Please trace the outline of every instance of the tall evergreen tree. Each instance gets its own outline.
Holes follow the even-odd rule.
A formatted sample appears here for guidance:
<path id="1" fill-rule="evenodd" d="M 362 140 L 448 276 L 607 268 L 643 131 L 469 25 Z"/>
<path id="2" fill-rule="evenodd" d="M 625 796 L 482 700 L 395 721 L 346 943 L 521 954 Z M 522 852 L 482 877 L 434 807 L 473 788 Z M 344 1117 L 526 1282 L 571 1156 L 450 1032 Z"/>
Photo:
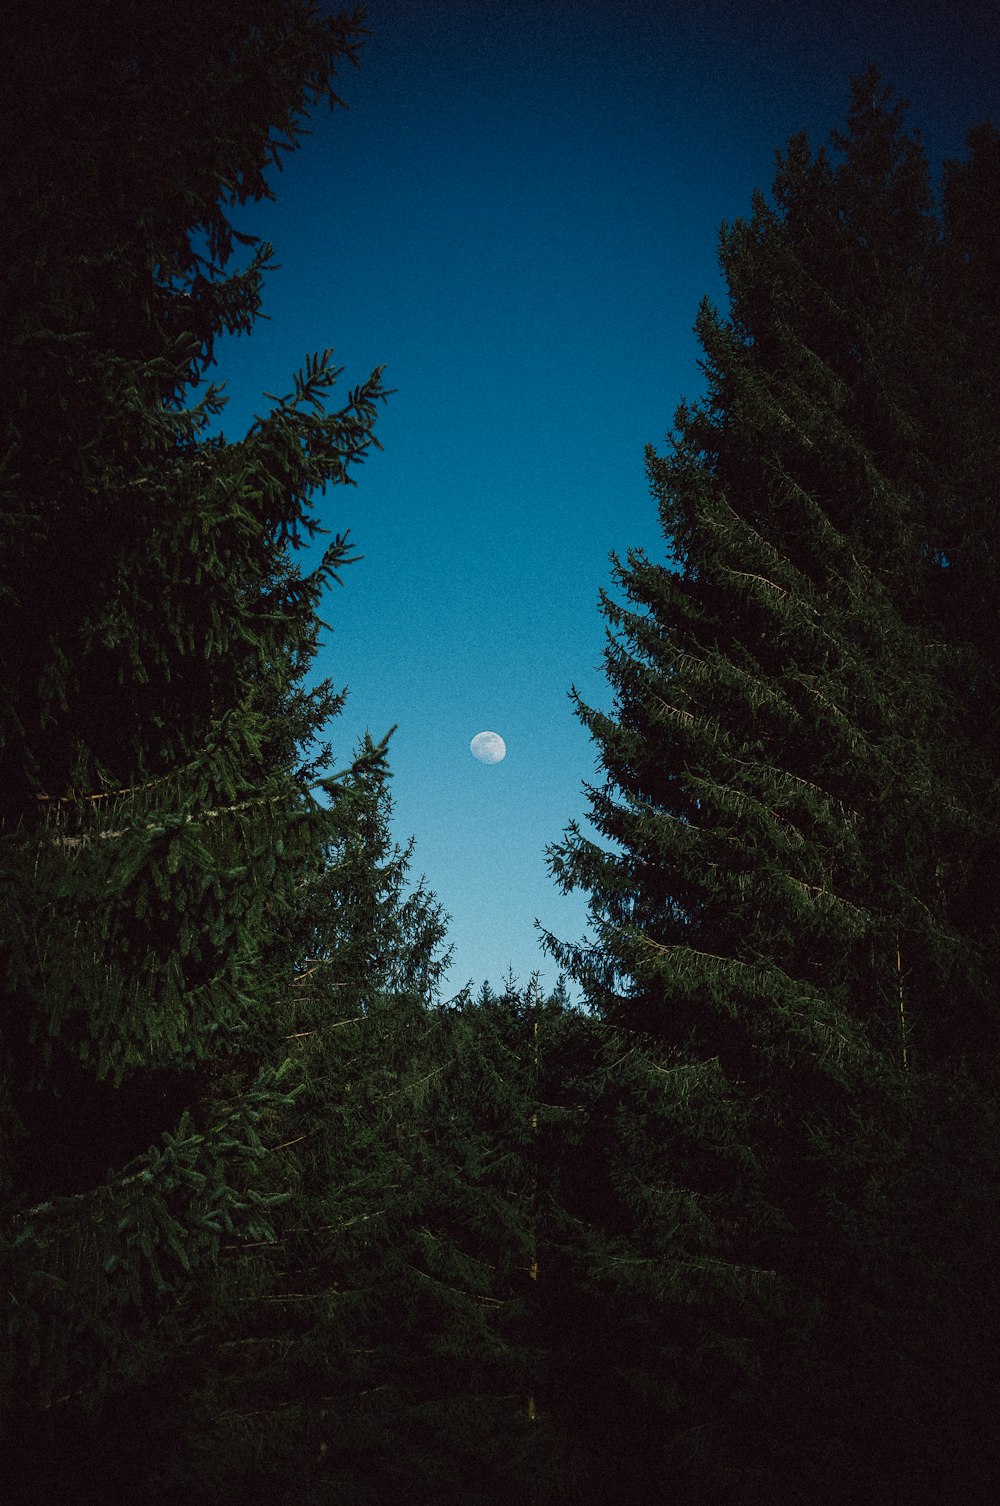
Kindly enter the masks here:
<path id="1" fill-rule="evenodd" d="M 181 1500 L 388 1503 L 409 1499 L 499 1506 L 529 1490 L 541 1501 L 550 1500 L 548 1431 L 529 1415 L 536 1358 L 529 1331 L 532 1243 L 532 1100 L 534 996 L 513 989 L 428 1010 L 426 960 L 441 938 L 440 913 L 419 887 L 404 895 L 407 855 L 388 841 L 383 795 L 338 843 L 323 882 L 318 915 L 327 917 L 327 969 L 313 963 L 290 993 L 286 1026 L 301 1056 L 308 1087 L 294 1107 L 289 1133 L 295 1193 L 274 1219 L 275 1239 L 242 1243 L 238 1281 L 221 1272 L 218 1329 L 205 1338 L 200 1381 L 169 1418 L 158 1470 L 158 1492 L 172 1486 Z M 403 942 L 373 964 L 368 937 L 396 930 Z M 379 921 L 373 926 L 358 895 L 376 896 Z M 359 969 L 336 962 L 336 948 L 358 961 L 357 942 L 363 943 Z"/>
<path id="2" fill-rule="evenodd" d="M 945 210 L 935 208 L 922 148 L 872 71 L 855 84 L 846 131 L 815 156 L 801 135 L 779 159 L 772 198 L 720 234 L 730 313 L 702 305 L 698 324 L 708 396 L 679 410 L 668 453 L 646 459 L 670 555 L 656 562 L 636 550 L 614 569 L 624 600 L 604 595 L 611 712 L 576 704 L 598 747 L 606 783 L 590 790 L 590 817 L 605 846 L 572 827 L 550 857 L 558 881 L 591 892 L 592 946 L 550 945 L 606 1021 L 647 1032 L 673 1053 L 678 1071 L 662 1083 L 682 1122 L 671 1149 L 670 1180 L 703 1200 L 716 1253 L 738 1270 L 775 1269 L 791 1316 L 768 1333 L 776 1361 L 759 1375 L 751 1447 L 737 1394 L 708 1400 L 687 1377 L 696 1424 L 673 1441 L 706 1440 L 721 1499 L 938 1499 L 949 1476 L 983 1489 L 987 1458 L 962 1407 L 944 1405 L 935 1444 L 928 1444 L 927 1416 L 942 1400 L 936 1376 L 996 1398 L 997 1368 L 968 1335 L 995 1320 L 976 1223 L 985 1220 L 995 1252 L 995 1065 L 998 1037 L 995 861 L 999 852 L 995 624 L 984 605 L 996 553 L 986 494 L 995 444 L 985 393 L 996 385 L 995 288 L 979 212 L 995 199 L 996 133 L 974 133 L 969 163 L 949 170 Z M 695 1227 L 678 1219 L 666 1239 L 683 1260 Z M 964 1273 L 968 1290 L 941 1280 L 942 1258 Z M 964 1158 L 969 1186 L 962 1199 L 949 1194 Z M 734 1340 L 753 1337 L 751 1308 Z M 928 1137 L 928 1117 L 955 1133 Z"/>
<path id="3" fill-rule="evenodd" d="M 292 551 L 319 531 L 312 502 L 327 484 L 344 484 L 370 447 L 382 385 L 378 372 L 329 412 L 337 372 L 329 353 L 310 358 L 289 392 L 236 443 L 205 435 L 223 397 L 204 382 L 219 335 L 251 329 L 271 251 L 237 230 L 232 208 L 269 195 L 266 173 L 298 141 L 304 109 L 334 96 L 334 69 L 358 56 L 360 15 L 329 19 L 299 0 L 234 0 L 208 17 L 202 5 L 116 2 L 85 8 L 18 8 L 3 62 L 2 112 L 20 147 L 18 180 L 7 185 L 3 235 L 2 503 L 7 544 L 0 576 L 4 981 L 0 1158 L 5 1314 L 0 1416 L 24 1444 L 40 1421 L 65 1444 L 36 1450 L 82 1489 L 86 1424 L 106 1393 L 136 1390 L 195 1343 L 226 1241 L 271 1238 L 272 1211 L 289 1193 L 275 1145 L 301 1082 L 294 1054 L 275 1026 L 289 982 L 284 930 L 297 921 L 300 889 L 320 872 L 351 782 L 380 765 L 382 748 L 368 747 L 350 773 L 300 754 L 340 702 L 328 683 L 308 692 L 301 683 L 318 641 L 317 601 L 351 552 L 338 535 L 311 574 L 297 569 Z M 107 1429 L 94 1445 L 105 1473 L 115 1457 Z M 232 272 L 230 256 L 249 244 L 249 264 Z"/>

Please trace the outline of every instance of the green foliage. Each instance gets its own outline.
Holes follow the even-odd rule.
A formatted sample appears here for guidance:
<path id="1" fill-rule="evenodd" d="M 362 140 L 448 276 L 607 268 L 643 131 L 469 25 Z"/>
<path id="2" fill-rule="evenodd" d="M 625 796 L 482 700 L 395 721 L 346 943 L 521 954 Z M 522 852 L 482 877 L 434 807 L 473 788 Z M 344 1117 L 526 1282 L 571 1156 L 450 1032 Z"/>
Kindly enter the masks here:
<path id="1" fill-rule="evenodd" d="M 701 1110 L 665 1134 L 671 1151 L 661 1184 L 651 1110 L 639 1110 L 629 1227 L 639 1239 L 658 1197 L 668 1211 L 638 1279 L 677 1256 L 675 1288 L 698 1314 L 679 1368 L 633 1338 L 634 1369 L 647 1387 L 674 1385 L 679 1405 L 645 1478 L 673 1459 L 692 1500 L 940 1499 L 949 1478 L 980 1488 L 986 1460 L 949 1403 L 934 1459 L 921 1439 L 943 1373 L 960 1395 L 995 1371 L 980 1347 L 955 1338 L 996 1324 L 987 1290 L 941 1281 L 942 1269 L 977 1266 L 981 1223 L 993 1229 L 997 1010 L 998 715 L 995 630 L 976 605 L 997 557 L 985 494 L 996 460 L 987 393 L 995 384 L 996 293 L 969 194 L 995 195 L 996 133 L 973 132 L 969 162 L 947 170 L 943 206 L 935 206 L 921 148 L 871 72 L 856 83 L 847 128 L 829 156 L 796 137 L 780 159 L 771 202 L 755 195 L 752 218 L 722 228 L 721 261 L 731 300 L 727 318 L 705 304 L 697 318 L 709 395 L 678 412 L 668 452 L 646 458 L 670 556 L 660 563 L 636 551 L 614 566 L 620 596 L 604 596 L 611 711 L 576 704 L 598 747 L 605 781 L 588 792 L 596 840 L 573 826 L 550 856 L 557 882 L 589 891 L 593 943 L 550 946 L 607 1025 L 645 1033 L 663 1049 L 667 1103 L 692 1073 Z M 717 1272 L 771 1271 L 782 1302 L 761 1326 L 753 1285 L 721 1324 L 704 1285 L 705 1256 Z M 946 1139 L 929 1144 L 920 1126 L 946 1120 L 967 1093 L 974 1183 L 959 1201 Z M 751 1388 L 721 1367 L 707 1381 L 700 1362 L 711 1334 L 755 1376 Z M 680 1215 L 696 1196 L 701 1224 Z"/>
<path id="2" fill-rule="evenodd" d="M 361 974 L 362 998 L 337 965 L 302 975 L 288 1003 L 287 1024 L 306 1086 L 286 1155 L 292 1195 L 277 1215 L 273 1240 L 244 1242 L 221 1273 L 213 1296 L 214 1332 L 201 1352 L 202 1377 L 171 1432 L 190 1439 L 187 1453 L 164 1455 L 161 1483 L 194 1500 L 504 1502 L 532 1477 L 540 1442 L 527 1410 L 537 1360 L 527 1331 L 532 1250 L 532 1037 L 524 1016 L 504 1003 L 482 1008 L 462 1000 L 430 1011 L 417 989 L 424 963 L 418 947 L 414 976 L 399 978 L 397 952 L 382 975 Z M 437 909 L 416 892 L 396 912 L 407 933 L 440 927 Z M 335 862 L 327 874 L 346 883 L 345 909 L 351 915 L 355 884 Z M 373 813 L 368 831 L 381 847 L 386 834 Z M 349 957 L 356 937 L 341 933 L 341 944 Z M 345 980 L 348 998 L 326 980 Z"/>
<path id="3" fill-rule="evenodd" d="M 794 138 L 766 199 L 720 237 L 730 312 L 700 311 L 708 398 L 679 411 L 668 454 L 647 457 L 670 557 L 615 562 L 619 597 L 605 596 L 611 712 L 578 705 L 605 768 L 589 799 L 597 841 L 573 827 L 550 858 L 558 882 L 590 891 L 594 942 L 550 947 L 583 988 L 585 1007 L 508 982 L 442 1004 L 447 919 L 391 836 L 385 743 L 367 739 L 339 773 L 324 735 L 344 693 L 304 684 L 318 643 L 321 594 L 352 557 L 343 533 L 304 574 L 294 552 L 321 532 L 312 501 L 365 458 L 384 391 L 379 370 L 329 411 L 338 372 L 329 351 L 313 356 L 241 440 L 206 435 L 223 395 L 206 381 L 218 336 L 252 329 L 272 252 L 239 232 L 232 211 L 270 193 L 266 178 L 364 37 L 359 16 L 324 18 L 308 0 L 234 0 L 207 19 L 204 5 L 116 2 L 15 21 L 0 105 L 24 166 L 3 227 L 0 495 L 7 545 L 0 577 L 0 868 L 4 882 L 0 1255 L 5 1296 L 0 1421 L 29 1466 L 4 1482 L 16 1500 L 92 1495 L 166 1503 L 593 1503 L 919 1502 L 996 1496 L 987 1449 L 1000 1376 L 986 1337 L 995 1330 L 998 773 L 996 598 L 996 133 L 978 128 L 935 203 L 921 149 L 872 74 L 860 80 L 833 158 Z"/>
<path id="4" fill-rule="evenodd" d="M 384 388 L 378 371 L 330 410 L 337 370 L 328 351 L 314 357 L 241 441 L 205 435 L 224 399 L 205 379 L 218 335 L 252 327 L 270 254 L 235 229 L 231 209 L 269 193 L 264 174 L 297 141 L 303 109 L 332 94 L 334 66 L 357 60 L 360 16 L 332 19 L 292 0 L 244 0 L 207 22 L 203 6 L 119 3 L 37 16 L 20 8 L 4 59 L 3 105 L 22 163 L 4 224 L 2 496 L 7 544 L 0 583 L 0 808 L 4 919 L 0 1180 L 6 1309 L 0 1416 L 15 1433 L 72 1435 L 78 1416 L 98 1411 L 108 1391 L 122 1407 L 201 1342 L 226 1241 L 267 1239 L 290 1190 L 272 1147 L 307 1084 L 273 1023 L 288 982 L 284 936 L 343 819 L 337 803 L 382 767 L 384 744 L 370 744 L 338 775 L 324 747 L 302 759 L 341 699 L 329 684 L 302 688 L 318 639 L 319 596 L 351 556 L 347 535 L 337 535 L 311 573 L 298 569 L 293 550 L 322 531 L 312 504 L 327 485 L 348 483 L 370 446 Z M 253 248 L 243 269 L 226 269 L 237 246 Z"/>
<path id="5" fill-rule="evenodd" d="M 318 532 L 309 499 L 324 483 L 345 481 L 373 440 L 372 423 L 382 389 L 377 374 L 352 392 L 340 413 L 324 413 L 323 402 L 337 374 L 328 354 L 311 358 L 290 393 L 233 445 L 199 438 L 223 402 L 219 388 L 202 385 L 219 335 L 252 327 L 271 254 L 234 228 L 231 207 L 271 195 L 264 174 L 299 137 L 303 109 L 332 94 L 333 67 L 357 58 L 360 18 L 321 19 L 311 6 L 278 0 L 230 5 L 211 27 L 197 4 L 143 6 L 122 1 L 39 21 L 21 14 L 6 61 L 4 106 L 22 150 L 16 195 L 4 223 L 5 334 L 3 506 L 17 519 L 4 569 L 4 813 L 9 823 L 25 819 L 36 795 L 132 786 L 185 765 L 262 667 L 279 674 L 291 642 L 316 634 L 315 608 L 324 583 L 346 556 L 345 540 L 337 540 L 320 569 L 303 579 L 283 562 L 283 546 Z M 249 267 L 226 272 L 234 247 L 252 245 Z"/>

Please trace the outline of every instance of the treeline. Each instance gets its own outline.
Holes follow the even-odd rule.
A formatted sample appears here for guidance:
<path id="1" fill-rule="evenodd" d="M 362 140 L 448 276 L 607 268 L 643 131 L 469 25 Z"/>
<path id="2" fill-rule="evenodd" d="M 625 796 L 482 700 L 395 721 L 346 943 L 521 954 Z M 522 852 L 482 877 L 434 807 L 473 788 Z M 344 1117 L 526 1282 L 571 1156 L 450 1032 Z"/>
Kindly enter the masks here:
<path id="1" fill-rule="evenodd" d="M 390 836 L 387 743 L 368 740 L 340 767 L 325 740 L 344 693 L 310 680 L 325 589 L 352 557 L 344 534 L 306 571 L 296 550 L 320 534 L 317 499 L 356 478 L 386 394 L 379 369 L 335 406 L 332 356 L 319 353 L 238 441 L 209 432 L 224 399 L 208 379 L 218 336 L 253 328 L 272 251 L 240 233 L 239 206 L 270 194 L 267 176 L 364 43 L 363 15 L 328 18 L 306 0 L 120 1 L 16 16 L 0 94 L 11 158 L 3 223 L 0 661 L 3 978 L 0 1182 L 4 1317 L 0 1393 L 4 1499 L 442 1506 L 922 1502 L 996 1500 L 1000 1222 L 997 1074 L 1000 843 L 997 611 L 1000 139 L 983 125 L 934 195 L 920 142 L 873 73 L 856 82 L 846 126 L 825 153 L 796 137 L 780 160 L 772 194 L 720 236 L 729 312 L 701 308 L 708 396 L 678 412 L 666 453 L 647 456 L 665 556 L 629 555 L 604 601 L 611 711 L 579 706 L 606 776 L 589 791 L 595 839 L 572 827 L 550 854 L 554 880 L 591 896 L 590 941 L 547 944 L 583 999 L 514 982 L 443 1001 L 447 919 Z"/>

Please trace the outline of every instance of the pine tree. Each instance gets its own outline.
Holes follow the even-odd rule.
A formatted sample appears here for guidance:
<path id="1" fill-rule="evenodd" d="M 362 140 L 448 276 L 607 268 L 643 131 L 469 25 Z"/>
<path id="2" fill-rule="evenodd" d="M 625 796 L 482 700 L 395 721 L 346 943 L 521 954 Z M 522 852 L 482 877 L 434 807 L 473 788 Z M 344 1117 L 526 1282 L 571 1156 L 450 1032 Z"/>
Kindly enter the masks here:
<path id="1" fill-rule="evenodd" d="M 4 935 L 0 1172 L 6 1312 L 0 1412 L 23 1444 L 48 1428 L 64 1441 L 35 1451 L 80 1486 L 91 1446 L 104 1472 L 114 1471 L 114 1436 L 137 1452 L 123 1407 L 196 1345 L 227 1243 L 274 1237 L 273 1213 L 288 1197 L 286 1168 L 273 1147 L 303 1084 L 293 1052 L 274 1027 L 290 982 L 283 931 L 297 919 L 299 891 L 321 872 L 343 798 L 383 757 L 373 744 L 343 773 L 302 753 L 340 703 L 331 686 L 302 687 L 318 638 L 317 602 L 351 554 L 347 536 L 336 535 L 316 569 L 303 574 L 292 551 L 320 531 L 312 501 L 327 484 L 344 484 L 370 447 L 383 386 L 378 372 L 328 412 L 337 373 L 329 352 L 309 359 L 292 387 L 238 442 L 205 436 L 223 395 L 204 381 L 219 335 L 252 328 L 271 252 L 236 229 L 232 208 L 270 194 L 265 174 L 300 137 L 303 110 L 333 94 L 334 67 L 357 59 L 360 15 L 331 19 L 290 0 L 239 0 L 208 19 L 202 6 L 122 3 L 45 14 L 20 8 L 4 62 L 3 108 L 21 147 L 20 174 L 4 208 L 3 508 L 7 543 L 0 582 Z M 107 1392 L 118 1393 L 114 1432 L 89 1427 Z M 238 245 L 252 248 L 242 270 L 226 270 Z"/>
<path id="2" fill-rule="evenodd" d="M 421 888 L 407 890 L 408 851 L 389 840 L 386 791 L 372 788 L 330 852 L 324 876 L 305 904 L 313 949 L 290 997 L 285 1023 L 309 1086 L 294 1106 L 288 1155 L 295 1174 L 294 1194 L 274 1219 L 275 1239 L 243 1243 L 236 1270 L 222 1273 L 216 1332 L 205 1336 L 202 1378 L 169 1419 L 161 1451 L 158 1486 L 186 1500 L 391 1503 L 403 1499 L 502 1504 L 547 1479 L 546 1430 L 535 1428 L 527 1410 L 535 1359 L 528 1329 L 531 1232 L 531 1007 L 516 989 L 440 1004 L 426 966 L 444 937 L 439 907 Z"/>
<path id="3" fill-rule="evenodd" d="M 293 1059 L 300 1092 L 283 1117 L 279 1142 L 285 1198 L 265 1238 L 235 1237 L 205 1307 L 210 1320 L 196 1350 L 186 1393 L 172 1397 L 153 1471 L 160 1491 L 175 1489 L 186 1499 L 307 1499 L 311 1483 L 321 1491 L 331 1463 L 328 1439 L 345 1431 L 361 1457 L 366 1447 L 343 1412 L 372 1390 L 364 1335 L 372 1321 L 372 1291 L 378 1288 L 378 1263 L 370 1259 L 383 1223 L 399 1219 L 400 1154 L 395 1130 L 409 1131 L 407 1080 L 426 1070 L 419 1025 L 447 959 L 438 955 L 444 928 L 438 905 L 421 887 L 405 894 L 409 852 L 393 848 L 388 832 L 389 804 L 383 776 L 376 770 L 344 793 L 331 811 L 322 865 L 300 886 L 278 958 L 286 984 L 272 1020 Z M 360 752 L 362 762 L 375 751 L 369 742 Z"/>
<path id="4" fill-rule="evenodd" d="M 669 1157 L 673 1197 L 694 1194 L 710 1222 L 701 1237 L 738 1277 L 773 1269 L 790 1316 L 767 1331 L 775 1363 L 747 1390 L 707 1398 L 687 1376 L 694 1428 L 677 1428 L 671 1451 L 709 1439 L 710 1474 L 723 1499 L 938 1499 L 948 1477 L 983 1485 L 984 1456 L 946 1405 L 936 1446 L 927 1445 L 926 1414 L 941 1401 L 934 1375 L 996 1395 L 997 1372 L 980 1347 L 961 1354 L 953 1336 L 994 1322 L 975 1226 L 995 1204 L 993 1091 L 997 1040 L 996 890 L 983 892 L 998 852 L 995 629 L 983 606 L 996 555 L 981 466 L 995 447 L 985 395 L 995 382 L 995 288 L 971 184 L 990 184 L 997 136 L 983 127 L 968 165 L 950 170 L 946 212 L 935 207 L 923 151 L 872 72 L 856 82 L 845 134 L 833 134 L 834 157 L 795 137 L 779 163 L 771 202 L 756 194 L 751 218 L 721 230 L 721 261 L 731 300 L 727 318 L 704 303 L 697 322 L 709 394 L 678 412 L 668 454 L 646 457 L 669 554 L 661 563 L 634 551 L 614 571 L 625 600 L 604 595 L 611 712 L 576 704 L 598 747 L 606 782 L 588 793 L 597 842 L 574 826 L 550 857 L 558 882 L 591 892 L 592 946 L 550 945 L 606 1022 L 647 1032 L 672 1054 L 675 1073 L 661 1084 L 680 1122 Z M 928 1117 L 953 1125 L 976 1166 L 965 1198 L 948 1201 L 958 1161 L 924 1132 Z M 662 1234 L 662 1252 L 689 1259 L 695 1227 L 680 1217 Z M 943 1259 L 970 1278 L 966 1292 L 939 1279 Z M 747 1450 L 742 1395 L 761 1410 Z M 756 1320 L 750 1305 L 732 1343 L 751 1341 Z M 701 1306 L 701 1339 L 716 1329 L 710 1307 Z M 691 1454 L 690 1497 L 706 1461 Z M 705 1304 L 694 1278 L 680 1303 Z"/>

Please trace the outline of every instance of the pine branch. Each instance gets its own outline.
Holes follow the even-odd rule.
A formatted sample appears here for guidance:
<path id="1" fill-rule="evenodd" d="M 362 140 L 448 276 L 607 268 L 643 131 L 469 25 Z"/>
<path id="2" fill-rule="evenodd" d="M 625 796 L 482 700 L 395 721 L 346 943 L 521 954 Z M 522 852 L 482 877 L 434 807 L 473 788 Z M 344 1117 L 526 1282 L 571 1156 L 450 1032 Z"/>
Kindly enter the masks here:
<path id="1" fill-rule="evenodd" d="M 271 796 L 262 796 L 223 807 L 214 808 L 199 812 L 186 812 L 181 815 L 171 815 L 170 822 L 182 825 L 197 825 L 203 821 L 212 820 L 268 805 L 277 805 L 290 800 L 302 793 L 311 793 L 318 789 L 328 790 L 334 781 L 351 776 L 354 771 L 353 767 L 333 777 L 312 784 L 303 791 L 296 786 Z M 49 844 L 57 847 L 80 848 L 101 840 L 118 840 L 138 832 L 162 832 L 168 829 L 161 820 L 114 830 L 82 834 L 78 836 L 52 837 Z M 3 840 L 17 840 L 18 833 L 10 833 Z M 37 834 L 31 833 L 29 840 Z M 101 796 L 86 797 L 95 799 Z"/>
<path id="2" fill-rule="evenodd" d="M 725 566 L 719 566 L 722 572 L 735 578 L 740 578 L 758 582 L 776 593 L 784 599 L 790 594 L 787 589 L 779 586 L 765 577 L 749 572 L 741 571 Z"/>

